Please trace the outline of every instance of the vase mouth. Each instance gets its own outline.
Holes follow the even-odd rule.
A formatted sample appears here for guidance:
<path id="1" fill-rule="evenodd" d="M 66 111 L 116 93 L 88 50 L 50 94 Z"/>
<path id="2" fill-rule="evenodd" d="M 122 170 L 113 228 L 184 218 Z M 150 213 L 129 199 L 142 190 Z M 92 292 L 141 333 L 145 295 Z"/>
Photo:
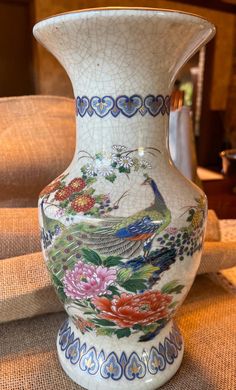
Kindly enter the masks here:
<path id="1" fill-rule="evenodd" d="M 130 11 L 134 12 L 138 14 L 144 12 L 151 12 L 163 14 L 175 14 L 188 16 L 205 22 L 211 27 L 212 31 L 211 35 L 209 37 L 209 41 L 215 34 L 215 27 L 213 23 L 212 23 L 206 18 L 200 15 L 194 13 L 186 12 L 181 10 L 167 9 L 163 8 L 147 7 L 133 7 L 113 6 L 108 7 L 103 7 L 89 8 L 81 9 L 60 13 L 44 18 L 37 22 L 35 26 L 40 24 L 45 21 L 52 20 L 67 16 L 84 14 L 85 13 L 90 14 L 88 13 L 94 12 L 103 14 L 108 11 Z"/>

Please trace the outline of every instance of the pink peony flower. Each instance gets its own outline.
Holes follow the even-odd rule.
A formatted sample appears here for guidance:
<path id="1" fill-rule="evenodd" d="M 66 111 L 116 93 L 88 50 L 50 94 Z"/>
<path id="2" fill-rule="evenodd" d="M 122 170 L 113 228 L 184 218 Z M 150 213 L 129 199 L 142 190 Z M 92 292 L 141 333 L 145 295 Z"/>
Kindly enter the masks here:
<path id="1" fill-rule="evenodd" d="M 100 294 L 109 293 L 106 288 L 115 281 L 116 277 L 116 272 L 114 269 L 110 269 L 106 267 L 99 266 L 97 267 L 90 264 L 86 264 L 81 261 L 79 261 L 72 270 L 67 270 L 64 279 L 64 290 L 66 295 L 74 299 L 85 299 L 89 298 L 96 297 Z"/>

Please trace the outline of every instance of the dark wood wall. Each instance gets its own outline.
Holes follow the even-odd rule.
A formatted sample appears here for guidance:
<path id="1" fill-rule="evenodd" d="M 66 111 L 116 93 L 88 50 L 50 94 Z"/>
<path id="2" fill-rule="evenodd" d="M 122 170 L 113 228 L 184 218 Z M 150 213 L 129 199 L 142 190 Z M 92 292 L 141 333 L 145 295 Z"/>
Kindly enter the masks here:
<path id="1" fill-rule="evenodd" d="M 31 27 L 31 4 L 30 0 L 0 0 L 0 96 L 6 96 L 30 94 L 34 93 L 33 73 L 32 54 L 32 40 L 30 31 Z"/>

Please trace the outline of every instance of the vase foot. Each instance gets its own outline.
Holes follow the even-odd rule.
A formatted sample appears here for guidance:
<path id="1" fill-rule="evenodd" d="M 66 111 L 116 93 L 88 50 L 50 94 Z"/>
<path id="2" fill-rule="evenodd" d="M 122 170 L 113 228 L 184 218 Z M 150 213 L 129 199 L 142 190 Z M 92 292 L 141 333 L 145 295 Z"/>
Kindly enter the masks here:
<path id="1" fill-rule="evenodd" d="M 154 339 L 146 342 L 138 342 L 136 337 L 132 336 L 128 338 L 124 338 L 119 340 L 105 336 L 95 336 L 91 333 L 82 334 L 70 319 L 65 321 L 59 331 L 57 341 L 57 348 L 60 362 L 64 370 L 73 381 L 89 390 L 101 390 L 120 389 L 125 390 L 138 389 L 155 390 L 171 379 L 178 369 L 181 363 L 183 355 L 183 339 L 176 325 L 171 321 L 166 325 Z"/>

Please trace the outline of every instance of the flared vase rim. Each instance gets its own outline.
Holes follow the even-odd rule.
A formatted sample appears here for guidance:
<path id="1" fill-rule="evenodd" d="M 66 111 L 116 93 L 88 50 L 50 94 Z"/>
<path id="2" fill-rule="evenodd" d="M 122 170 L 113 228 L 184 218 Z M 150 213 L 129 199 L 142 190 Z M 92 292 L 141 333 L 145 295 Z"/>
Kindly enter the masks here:
<path id="1" fill-rule="evenodd" d="M 35 24 L 34 28 L 36 27 L 45 21 L 53 20 L 56 19 L 67 16 L 85 14 L 85 13 L 90 14 L 88 13 L 94 12 L 103 14 L 108 11 L 129 11 L 136 12 L 137 10 L 137 15 L 142 13 L 151 12 L 158 14 L 158 13 L 163 14 L 170 14 L 183 15 L 191 17 L 195 19 L 201 20 L 207 23 L 210 29 L 212 29 L 211 38 L 215 35 L 215 28 L 214 24 L 204 17 L 200 15 L 193 13 L 180 10 L 160 8 L 150 7 L 134 7 L 113 6 L 109 7 L 102 7 L 88 8 L 69 11 L 49 16 L 40 20 Z"/>

